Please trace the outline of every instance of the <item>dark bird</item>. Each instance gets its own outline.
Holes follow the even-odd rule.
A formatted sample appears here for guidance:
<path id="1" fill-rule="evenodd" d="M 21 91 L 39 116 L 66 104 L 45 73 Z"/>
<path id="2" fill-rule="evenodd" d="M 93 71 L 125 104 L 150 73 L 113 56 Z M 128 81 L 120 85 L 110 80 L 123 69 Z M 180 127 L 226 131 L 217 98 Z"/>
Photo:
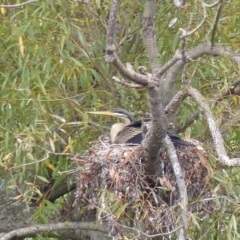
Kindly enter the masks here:
<path id="1" fill-rule="evenodd" d="M 115 109 L 112 111 L 103 111 L 89 112 L 87 113 L 94 114 L 98 114 L 103 115 L 112 116 L 120 118 L 124 120 L 124 123 L 117 123 L 113 124 L 110 131 L 110 135 L 111 141 L 112 143 L 121 144 L 125 143 L 136 144 L 140 144 L 143 139 L 142 132 L 142 123 L 151 121 L 151 119 L 145 119 L 134 121 L 134 117 L 133 114 L 132 114 L 127 111 L 123 109 Z M 195 146 L 195 145 L 191 143 L 181 139 L 178 134 L 167 132 L 168 137 L 169 136 L 173 143 L 174 143 L 185 146 Z"/>

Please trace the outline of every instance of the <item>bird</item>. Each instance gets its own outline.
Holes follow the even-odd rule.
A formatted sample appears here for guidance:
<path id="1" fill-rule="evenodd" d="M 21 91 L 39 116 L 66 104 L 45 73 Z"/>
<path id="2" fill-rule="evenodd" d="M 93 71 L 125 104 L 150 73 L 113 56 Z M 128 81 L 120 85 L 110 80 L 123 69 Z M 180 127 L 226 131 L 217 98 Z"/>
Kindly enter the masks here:
<path id="1" fill-rule="evenodd" d="M 143 140 L 142 131 L 142 126 L 143 122 L 149 122 L 152 120 L 149 118 L 143 119 L 135 121 L 134 116 L 133 114 L 129 112 L 124 109 L 118 108 L 117 108 L 110 111 L 101 111 L 89 112 L 87 113 L 101 115 L 112 116 L 120 118 L 124 120 L 124 123 L 117 123 L 113 124 L 110 131 L 110 135 L 111 143 L 118 144 L 126 144 L 124 143 L 133 144 L 141 144 L 142 140 Z M 184 146 L 195 146 L 195 145 L 182 139 L 181 139 L 179 135 L 175 133 L 167 132 L 167 134 L 170 138 L 173 143 Z"/>

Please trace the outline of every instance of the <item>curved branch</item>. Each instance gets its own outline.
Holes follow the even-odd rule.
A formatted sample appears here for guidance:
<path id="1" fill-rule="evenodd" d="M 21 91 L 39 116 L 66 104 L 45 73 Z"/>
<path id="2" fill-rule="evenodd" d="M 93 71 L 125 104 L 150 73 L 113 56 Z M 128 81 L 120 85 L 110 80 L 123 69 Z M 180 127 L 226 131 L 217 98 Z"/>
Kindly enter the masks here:
<path id="1" fill-rule="evenodd" d="M 96 223 L 85 223 L 67 222 L 62 222 L 64 223 L 48 224 L 37 225 L 25 228 L 17 229 L 10 232 L 1 237 L 0 240 L 10 240 L 17 237 L 25 237 L 34 234 L 34 235 L 40 232 L 47 232 L 47 233 L 58 230 L 63 230 L 70 229 L 77 230 L 81 229 L 82 230 L 97 231 L 108 234 L 108 232 L 97 226 Z"/>
<path id="2" fill-rule="evenodd" d="M 23 6 L 33 2 L 37 2 L 39 0 L 30 0 L 28 1 L 27 1 L 23 3 L 18 4 L 6 5 L 1 4 L 3 5 L 0 5 L 0 8 L 15 8 Z"/>
<path id="3" fill-rule="evenodd" d="M 204 2 L 205 7 L 210 8 L 215 6 L 219 4 L 222 0 L 218 0 L 220 1 L 217 1 L 211 4 L 207 4 Z"/>
<path id="4" fill-rule="evenodd" d="M 214 46 L 212 49 L 211 43 L 205 43 L 203 44 L 198 46 L 186 52 L 187 59 L 192 61 L 201 57 L 204 55 L 221 56 L 227 57 L 237 64 L 240 64 L 240 54 L 231 50 L 225 48 L 221 46 Z M 166 76 L 166 82 L 165 80 L 166 85 L 165 89 L 171 89 L 176 80 L 179 73 L 182 69 L 185 64 L 185 62 L 181 60 L 180 60 L 173 66 L 172 66 L 171 70 Z"/>
<path id="5" fill-rule="evenodd" d="M 113 0 L 113 1 L 109 16 L 107 32 L 106 41 L 106 50 L 105 61 L 113 64 L 122 75 L 128 79 L 131 80 L 136 83 L 145 86 L 149 85 L 148 84 L 148 80 L 147 76 L 142 75 L 138 73 L 133 70 L 126 68 L 118 57 L 115 51 L 116 50 L 116 46 L 114 41 L 116 25 L 116 21 L 119 7 L 119 0 Z"/>
<path id="6" fill-rule="evenodd" d="M 240 158 L 234 158 L 230 159 L 228 156 L 224 146 L 224 141 L 221 134 L 219 129 L 216 124 L 216 122 L 207 101 L 201 94 L 199 91 L 193 88 L 188 88 L 188 92 L 195 100 L 202 109 L 205 116 L 207 120 L 209 129 L 211 133 L 215 147 L 216 151 L 218 155 L 218 161 L 222 164 L 228 166 L 240 166 Z"/>

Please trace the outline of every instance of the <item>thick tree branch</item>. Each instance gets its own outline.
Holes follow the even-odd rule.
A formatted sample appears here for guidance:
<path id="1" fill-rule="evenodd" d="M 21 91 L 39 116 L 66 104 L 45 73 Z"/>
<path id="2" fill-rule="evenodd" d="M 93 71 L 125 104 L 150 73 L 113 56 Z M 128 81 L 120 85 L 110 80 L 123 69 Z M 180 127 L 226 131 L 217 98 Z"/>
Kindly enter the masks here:
<path id="1" fill-rule="evenodd" d="M 120 80 L 120 79 L 114 76 L 112 78 L 116 83 L 132 88 L 142 88 L 143 86 L 138 84 L 132 83 L 127 82 L 123 79 Z"/>
<path id="2" fill-rule="evenodd" d="M 161 94 L 159 94 L 159 87 L 161 84 L 161 78 L 152 75 L 147 73 L 148 72 L 141 67 L 141 73 L 148 77 L 148 86 L 147 88 L 149 100 L 149 104 L 151 115 L 151 123 L 152 123 L 146 138 L 142 141 L 142 145 L 144 150 L 144 155 L 146 162 L 145 169 L 147 174 L 152 175 L 156 175 L 161 171 L 159 159 L 159 151 L 163 140 L 166 134 L 168 126 L 167 125 L 167 119 L 164 113 Z M 143 21 L 144 35 L 144 40 L 150 61 L 153 73 L 157 72 L 158 68 L 160 67 L 159 58 L 157 47 L 155 30 L 154 25 L 155 27 L 155 1 L 153 0 L 151 1 L 146 1 L 145 6 Z"/>
<path id="3" fill-rule="evenodd" d="M 188 61 L 192 61 L 201 57 L 204 55 L 208 55 L 217 56 L 227 57 L 237 64 L 240 64 L 240 54 L 231 50 L 225 48 L 221 46 L 216 46 L 213 48 L 211 47 L 211 43 L 205 43 L 203 44 L 198 46 L 186 52 L 186 54 Z M 171 89 L 175 82 L 179 73 L 182 69 L 185 63 L 184 61 L 180 60 L 169 70 L 171 70 L 166 76 L 165 85 L 166 83 L 165 89 Z"/>
<path id="4" fill-rule="evenodd" d="M 155 175 L 159 173 L 161 169 L 161 165 L 158 157 L 160 148 L 163 140 L 166 134 L 168 128 L 166 115 L 164 113 L 163 106 L 161 101 L 162 101 L 157 87 L 153 87 L 155 88 L 148 88 L 149 101 L 150 105 L 151 119 L 151 127 L 147 136 L 142 142 L 142 144 L 144 151 L 144 156 L 146 160 L 146 165 L 145 169 L 147 174 L 151 175 Z"/>
<path id="5" fill-rule="evenodd" d="M 240 166 L 240 158 L 234 158 L 230 159 L 228 156 L 224 146 L 224 141 L 218 127 L 217 128 L 216 122 L 206 99 L 197 90 L 193 88 L 188 88 L 188 92 L 195 100 L 202 109 L 203 112 L 207 120 L 209 129 L 211 133 L 215 147 L 216 151 L 218 155 L 218 161 L 222 164 L 228 166 Z"/>
<path id="6" fill-rule="evenodd" d="M 154 1 L 146 1 L 145 6 L 143 17 L 143 29 L 145 44 L 150 63 L 151 69 L 153 74 L 157 72 L 161 66 L 160 61 L 160 55 L 158 51 L 156 36 L 155 31 L 152 29 L 155 29 L 155 18 L 154 20 L 156 6 L 156 2 Z"/>
<path id="7" fill-rule="evenodd" d="M 34 226 L 18 229 L 12 231 L 6 234 L 0 238 L 0 240 L 9 240 L 20 237 L 26 237 L 34 235 L 41 232 L 47 232 L 47 233 L 55 231 L 71 229 L 76 230 L 84 230 L 97 231 L 102 232 L 107 234 L 108 233 L 107 229 L 106 231 L 99 227 L 94 223 L 85 223 L 67 222 L 62 222 L 64 223 L 48 224 L 36 225 Z"/>
<path id="8" fill-rule="evenodd" d="M 130 80 L 131 80 L 136 83 L 145 86 L 149 85 L 148 84 L 148 79 L 147 77 L 125 67 L 121 61 L 118 57 L 115 51 L 116 51 L 116 46 L 114 41 L 116 25 L 116 21 L 118 12 L 119 4 L 120 0 L 113 0 L 112 5 L 109 16 L 108 27 L 106 39 L 106 51 L 105 60 L 108 62 L 112 63 L 123 76 Z"/>

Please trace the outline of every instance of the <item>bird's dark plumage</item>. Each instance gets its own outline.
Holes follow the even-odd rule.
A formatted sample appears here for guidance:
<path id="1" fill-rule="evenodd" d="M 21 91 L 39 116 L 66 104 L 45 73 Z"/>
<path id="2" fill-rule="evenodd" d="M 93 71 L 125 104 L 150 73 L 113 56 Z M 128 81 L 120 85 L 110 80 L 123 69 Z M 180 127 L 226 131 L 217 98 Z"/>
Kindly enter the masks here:
<path id="1" fill-rule="evenodd" d="M 114 142 L 115 143 L 119 143 L 119 144 L 123 143 L 136 144 L 140 144 L 143 139 L 141 127 L 142 127 L 142 122 L 148 122 L 152 120 L 150 119 L 141 119 L 143 120 L 139 120 L 132 122 L 119 132 Z M 179 134 L 167 132 L 167 134 L 170 138 L 172 142 L 178 144 L 178 145 L 189 146 L 195 146 L 195 145 L 191 143 L 180 138 Z M 131 138 L 129 138 L 129 131 L 132 131 Z"/>
<path id="2" fill-rule="evenodd" d="M 121 144 L 127 143 L 134 144 L 141 144 L 142 140 L 143 140 L 142 131 L 142 123 L 145 122 L 150 122 L 151 118 L 134 121 L 134 115 L 124 109 L 118 108 L 111 111 L 90 112 L 88 113 L 94 114 L 98 114 L 110 116 L 114 116 L 119 118 L 124 119 L 125 123 L 116 123 L 112 125 L 110 133 L 111 141 L 112 143 Z M 196 146 L 191 143 L 181 139 L 177 134 L 173 133 L 167 132 L 168 135 L 172 141 L 173 142 L 180 145 L 187 146 Z"/>

